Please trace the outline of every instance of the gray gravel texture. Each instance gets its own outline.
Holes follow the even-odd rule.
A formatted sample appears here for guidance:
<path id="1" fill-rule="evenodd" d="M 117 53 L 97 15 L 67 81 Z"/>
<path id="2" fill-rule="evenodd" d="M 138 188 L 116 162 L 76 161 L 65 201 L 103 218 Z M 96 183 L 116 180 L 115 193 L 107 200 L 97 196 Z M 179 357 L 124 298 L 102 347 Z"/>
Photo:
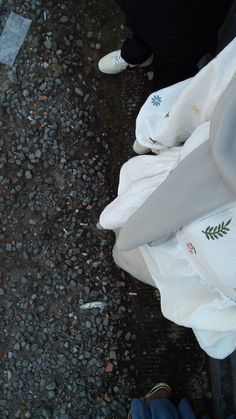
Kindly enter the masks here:
<path id="1" fill-rule="evenodd" d="M 137 338 L 143 316 L 139 299 L 146 289 L 114 266 L 111 254 L 114 237 L 108 232 L 97 231 L 96 225 L 100 212 L 114 196 L 120 164 L 132 154 L 135 120 L 139 109 L 150 90 L 149 74 L 139 70 L 112 78 L 101 75 L 97 69 L 97 60 L 112 48 L 117 48 L 125 35 L 122 16 L 112 0 L 97 1 L 93 0 L 57 2 L 53 0 L 0 0 L 0 31 L 4 26 L 7 16 L 13 11 L 32 20 L 31 28 L 12 68 L 0 64 L 0 310 L 0 418 L 109 419 L 125 418 L 137 383 L 145 384 L 145 378 L 138 377 Z M 202 388 L 208 389 L 205 361 L 201 354 L 197 378 L 190 382 L 192 393 L 196 382 L 200 390 L 198 398 L 202 397 Z M 191 373 L 191 360 L 198 357 L 196 346 L 193 354 L 187 368 Z M 139 350 L 142 363 L 147 353 L 141 346 Z M 98 307 L 83 306 L 94 301 Z M 182 346 L 178 341 L 176 345 L 182 354 Z M 171 333 L 175 343 L 178 336 Z"/>
<path id="2" fill-rule="evenodd" d="M 122 294 L 125 287 L 124 274 L 114 268 L 111 256 L 112 236 L 105 232 L 97 232 L 96 225 L 100 212 L 111 198 L 111 185 L 107 173 L 111 155 L 104 131 L 99 130 L 97 105 L 100 82 L 96 65 L 102 38 L 102 14 L 98 17 L 94 8 L 97 2 L 63 2 L 35 0 L 1 0 L 0 27 L 2 31 L 9 12 L 13 11 L 32 20 L 30 31 L 13 67 L 0 66 L 0 210 L 1 214 L 0 247 L 0 309 L 1 315 L 0 348 L 0 418 L 53 418 L 57 419 L 88 418 L 112 418 L 125 417 L 129 406 L 129 391 L 133 384 L 128 368 L 117 365 L 126 356 L 132 369 L 132 338 L 125 322 L 128 308 L 124 304 Z M 82 309 L 83 303 L 102 301 L 103 307 Z"/>

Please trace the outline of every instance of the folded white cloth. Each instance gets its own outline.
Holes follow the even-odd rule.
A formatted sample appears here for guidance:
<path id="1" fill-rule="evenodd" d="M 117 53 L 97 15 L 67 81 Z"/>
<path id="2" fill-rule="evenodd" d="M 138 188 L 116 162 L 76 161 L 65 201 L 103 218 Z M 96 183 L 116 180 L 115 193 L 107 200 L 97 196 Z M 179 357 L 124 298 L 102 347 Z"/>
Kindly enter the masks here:
<path id="1" fill-rule="evenodd" d="M 180 325 L 192 328 L 201 347 L 212 357 L 221 359 L 227 356 L 236 349 L 236 200 L 178 230 L 165 242 L 156 246 L 143 245 L 131 252 L 132 258 L 126 257 L 115 248 L 115 259 L 118 264 L 139 279 L 156 285 L 161 295 L 161 308 L 164 316 Z M 121 229 L 129 218 L 165 180 L 173 169 L 198 146 L 209 138 L 209 128 L 211 115 L 217 101 L 236 73 L 236 42 L 235 40 L 210 63 L 194 78 L 157 92 L 150 97 L 140 112 L 137 122 L 137 130 L 141 145 L 156 150 L 162 148 L 159 155 L 134 157 L 121 167 L 118 197 L 106 207 L 100 217 L 100 223 L 103 228 L 115 230 Z M 153 112 L 145 112 L 152 107 L 159 110 L 156 119 Z M 149 136 L 153 139 L 158 138 L 158 143 L 150 143 Z M 164 115 L 169 107 L 171 112 L 168 116 Z M 138 273 L 139 262 L 142 275 Z M 177 147 L 181 142 L 185 144 Z M 142 263 L 137 259 L 142 258 Z M 133 266 L 137 261 L 137 266 Z"/>
<path id="2" fill-rule="evenodd" d="M 232 39 L 234 40 L 213 60 L 206 66 L 194 77 L 163 89 L 150 95 L 141 109 L 138 115 L 136 123 L 136 140 L 141 146 L 154 152 L 164 148 L 179 145 L 188 138 L 199 125 L 210 120 L 213 111 L 218 100 L 236 73 L 236 39 Z"/>

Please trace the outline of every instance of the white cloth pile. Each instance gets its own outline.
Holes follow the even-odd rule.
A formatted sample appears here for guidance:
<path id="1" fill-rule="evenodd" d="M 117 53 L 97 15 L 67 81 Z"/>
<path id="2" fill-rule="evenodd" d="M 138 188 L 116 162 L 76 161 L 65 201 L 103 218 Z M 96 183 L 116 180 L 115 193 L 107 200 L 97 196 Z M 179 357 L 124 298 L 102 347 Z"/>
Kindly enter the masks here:
<path id="1" fill-rule="evenodd" d="M 233 352 L 236 347 L 236 201 L 235 201 L 176 231 L 166 242 L 152 247 L 145 243 L 136 250 L 143 260 L 151 281 L 139 273 L 137 267 L 119 264 L 137 278 L 156 286 L 161 292 L 161 308 L 164 316 L 178 324 L 192 328 L 201 347 L 212 357 L 221 359 Z M 121 167 L 118 197 L 106 207 L 100 217 L 100 223 L 103 228 L 116 231 L 122 228 L 131 215 L 140 207 L 168 176 L 173 169 L 193 150 L 209 138 L 209 129 L 212 113 L 218 100 L 236 74 L 236 39 L 234 39 L 222 52 L 193 78 L 151 94 L 138 115 L 136 129 L 136 141 L 143 147 L 159 154 L 138 156 L 131 159 Z M 131 263 L 136 263 L 134 258 Z"/>

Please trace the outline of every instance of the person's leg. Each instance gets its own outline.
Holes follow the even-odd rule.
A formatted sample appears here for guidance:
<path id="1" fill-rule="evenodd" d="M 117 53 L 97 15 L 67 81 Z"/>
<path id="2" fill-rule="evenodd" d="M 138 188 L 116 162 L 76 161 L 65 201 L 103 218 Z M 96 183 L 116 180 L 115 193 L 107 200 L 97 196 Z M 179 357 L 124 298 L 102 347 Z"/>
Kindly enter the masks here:
<path id="1" fill-rule="evenodd" d="M 110 52 L 100 59 L 98 63 L 98 67 L 100 71 L 106 74 L 117 74 L 125 70 L 131 66 L 139 66 L 137 65 L 146 66 L 152 63 L 152 51 L 142 40 L 137 38 L 134 31 L 132 31 L 134 35 L 130 38 L 125 39 L 122 45 L 121 49 Z M 118 5 L 126 14 L 126 15 L 130 13 L 130 5 L 129 0 L 115 0 Z"/>
<path id="2" fill-rule="evenodd" d="M 179 404 L 178 407 L 178 411 L 181 419 L 196 419 L 196 417 L 187 399 L 182 399 Z"/>
<path id="3" fill-rule="evenodd" d="M 148 66 L 152 61 L 152 54 L 150 49 L 146 47 L 146 45 L 140 41 L 134 36 L 134 37 L 130 39 L 126 39 L 123 43 L 121 50 L 112 51 L 103 57 L 99 60 L 98 67 L 100 71 L 106 74 L 116 74 L 121 72 L 125 70 L 129 67 L 140 65 L 141 66 Z"/>
<path id="4" fill-rule="evenodd" d="M 162 399 L 158 400 L 153 400 L 149 403 L 149 407 L 151 411 L 151 419 L 180 419 L 176 408 L 173 403 L 166 399 Z"/>
<path id="5" fill-rule="evenodd" d="M 193 76 L 199 71 L 196 63 L 186 62 L 173 63 L 164 61 L 160 59 L 154 55 L 153 65 L 154 69 L 154 74 L 153 87 L 154 91 L 161 89 Z"/>
<path id="6" fill-rule="evenodd" d="M 127 13 L 128 9 L 128 0 L 115 0 L 115 1 L 121 9 Z"/>
<path id="7" fill-rule="evenodd" d="M 121 52 L 121 57 L 128 63 L 132 65 L 138 65 L 144 63 L 152 54 L 152 52 L 150 48 L 144 43 L 134 35 L 132 38 L 129 38 L 125 39 L 122 45 Z"/>
<path id="8" fill-rule="evenodd" d="M 132 419 L 152 419 L 150 412 L 150 410 L 148 406 L 144 401 L 137 398 L 136 398 L 131 401 L 131 415 Z"/>

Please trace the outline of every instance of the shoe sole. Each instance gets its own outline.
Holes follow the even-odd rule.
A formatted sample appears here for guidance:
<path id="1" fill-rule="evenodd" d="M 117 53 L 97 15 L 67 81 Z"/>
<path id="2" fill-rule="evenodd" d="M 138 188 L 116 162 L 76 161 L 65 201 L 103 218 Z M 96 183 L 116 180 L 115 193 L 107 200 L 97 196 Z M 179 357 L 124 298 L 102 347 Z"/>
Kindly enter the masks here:
<path id="1" fill-rule="evenodd" d="M 107 74 L 113 75 L 118 74 L 126 70 L 126 68 L 123 69 L 118 71 L 110 71 L 104 70 L 100 64 L 99 62 L 98 64 L 98 68 L 102 73 Z"/>
<path id="2" fill-rule="evenodd" d="M 124 71 L 129 67 L 129 68 L 140 67 L 146 67 L 150 65 L 152 63 L 153 59 L 153 55 L 151 55 L 144 63 L 137 65 L 129 65 L 128 63 L 127 67 L 124 68 L 120 70 L 113 71 L 109 71 L 104 69 L 101 64 L 101 59 L 98 63 L 98 68 L 102 73 L 107 74 L 113 75 L 118 74 Z"/>

